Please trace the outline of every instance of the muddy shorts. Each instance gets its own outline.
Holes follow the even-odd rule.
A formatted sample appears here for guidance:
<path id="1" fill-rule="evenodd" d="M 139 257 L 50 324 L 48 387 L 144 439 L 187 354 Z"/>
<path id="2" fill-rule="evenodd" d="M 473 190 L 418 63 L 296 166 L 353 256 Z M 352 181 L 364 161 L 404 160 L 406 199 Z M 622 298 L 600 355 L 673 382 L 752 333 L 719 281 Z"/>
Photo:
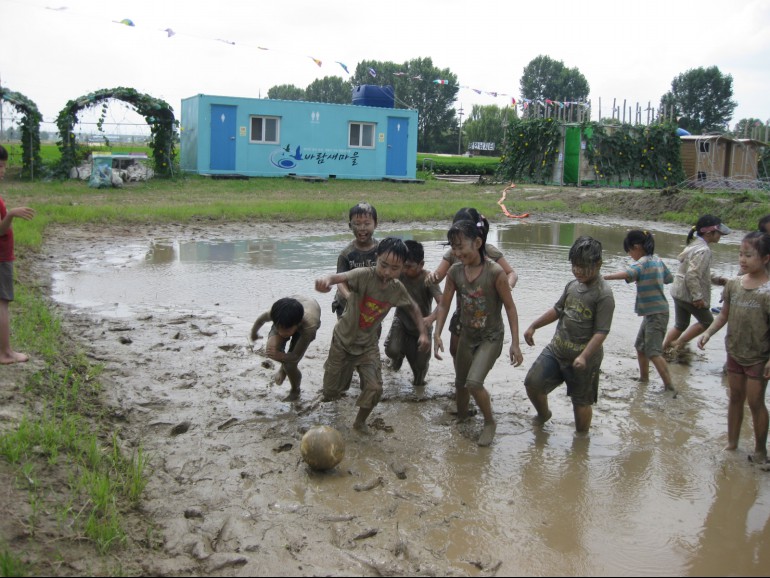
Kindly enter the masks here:
<path id="1" fill-rule="evenodd" d="M 484 387 L 485 378 L 502 352 L 503 339 L 483 340 L 478 343 L 468 343 L 461 333 L 455 358 L 456 377 L 455 382 L 455 388 L 479 389 Z"/>
<path id="2" fill-rule="evenodd" d="M 450 320 L 449 327 L 449 331 L 452 335 L 459 336 L 461 327 L 460 320 L 460 311 L 458 307 L 454 312 Z"/>
<path id="3" fill-rule="evenodd" d="M 691 318 L 694 317 L 704 328 L 708 328 L 713 322 L 713 315 L 709 308 L 698 309 L 688 302 L 674 299 L 675 321 L 674 327 L 682 333 L 689 327 Z"/>
<path id="4" fill-rule="evenodd" d="M 729 353 L 727 354 L 726 369 L 728 373 L 740 374 L 745 375 L 749 378 L 761 381 L 766 381 L 763 376 L 765 363 L 761 362 L 750 366 L 740 365 Z"/>
<path id="5" fill-rule="evenodd" d="M 432 350 L 430 349 L 424 352 L 418 350 L 419 335 L 414 335 L 406 330 L 399 317 L 394 317 L 391 327 L 384 344 L 384 350 L 386 355 L 393 360 L 400 360 L 406 358 L 414 374 L 414 385 L 424 385 L 425 377 L 429 366 Z M 432 328 L 428 333 L 429 340 L 432 335 Z"/>
<path id="6" fill-rule="evenodd" d="M 663 352 L 662 344 L 666 333 L 669 317 L 669 311 L 653 314 L 644 316 L 641 326 L 636 339 L 635 346 L 636 350 L 641 352 L 649 358 L 661 356 Z"/>
<path id="7" fill-rule="evenodd" d="M 549 394 L 562 383 L 567 383 L 567 395 L 571 397 L 573 405 L 593 405 L 598 400 L 598 387 L 600 368 L 603 352 L 596 354 L 585 370 L 577 370 L 572 366 L 572 362 L 562 362 L 555 356 L 550 347 L 546 347 L 541 353 L 528 372 L 524 382 L 526 388 L 539 393 Z"/>
<path id="8" fill-rule="evenodd" d="M 9 301 L 14 301 L 13 270 L 13 261 L 9 261 L 7 262 L 0 262 L 0 300 Z"/>
<path id="9" fill-rule="evenodd" d="M 344 350 L 333 336 L 328 357 L 324 365 L 323 396 L 325 400 L 333 400 L 338 398 L 348 389 L 353 372 L 357 370 L 361 380 L 361 392 L 356 403 L 358 407 L 369 409 L 374 408 L 380 401 L 382 394 L 382 381 L 381 362 L 377 344 L 360 355 L 353 355 Z"/>

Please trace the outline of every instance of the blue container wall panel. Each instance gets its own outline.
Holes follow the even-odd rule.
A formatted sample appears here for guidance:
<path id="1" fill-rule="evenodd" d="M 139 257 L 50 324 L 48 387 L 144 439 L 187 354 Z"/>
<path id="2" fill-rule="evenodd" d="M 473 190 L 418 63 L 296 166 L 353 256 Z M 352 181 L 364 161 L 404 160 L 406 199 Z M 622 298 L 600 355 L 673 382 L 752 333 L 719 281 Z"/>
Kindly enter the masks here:
<path id="1" fill-rule="evenodd" d="M 380 179 L 387 175 L 389 118 L 395 114 L 409 122 L 408 137 L 405 142 L 407 163 L 406 178 L 416 176 L 417 124 L 417 111 L 316 103 L 199 95 L 184 100 L 181 137 L 184 142 L 194 135 L 197 140 L 197 160 L 190 155 L 185 158 L 183 169 L 193 172 L 211 174 L 239 174 L 249 176 L 284 176 L 289 174 L 357 179 Z M 212 140 L 212 109 L 220 106 L 237 106 L 234 170 L 218 170 L 212 167 L 210 162 L 212 146 L 225 146 Z M 280 121 L 279 143 L 251 142 L 250 137 L 252 116 L 278 117 Z M 374 148 L 354 148 L 348 146 L 349 122 L 374 123 Z M 182 144 L 184 150 L 194 147 L 190 142 Z M 195 100 L 198 108 L 188 104 L 187 100 Z M 185 115 L 196 113 L 196 117 L 192 120 Z"/>

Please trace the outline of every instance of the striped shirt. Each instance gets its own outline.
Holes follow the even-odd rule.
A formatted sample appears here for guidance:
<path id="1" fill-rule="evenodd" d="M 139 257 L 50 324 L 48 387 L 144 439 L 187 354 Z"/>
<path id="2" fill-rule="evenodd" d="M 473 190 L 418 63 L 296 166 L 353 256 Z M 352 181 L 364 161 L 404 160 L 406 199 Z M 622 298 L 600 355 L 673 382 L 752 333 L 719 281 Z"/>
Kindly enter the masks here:
<path id="1" fill-rule="evenodd" d="M 645 255 L 639 261 L 635 261 L 626 268 L 627 282 L 635 282 L 637 286 L 637 294 L 635 304 L 635 311 L 639 317 L 664 312 L 668 312 L 669 308 L 668 302 L 664 293 L 664 284 L 672 283 L 673 275 L 662 260 L 656 255 Z"/>

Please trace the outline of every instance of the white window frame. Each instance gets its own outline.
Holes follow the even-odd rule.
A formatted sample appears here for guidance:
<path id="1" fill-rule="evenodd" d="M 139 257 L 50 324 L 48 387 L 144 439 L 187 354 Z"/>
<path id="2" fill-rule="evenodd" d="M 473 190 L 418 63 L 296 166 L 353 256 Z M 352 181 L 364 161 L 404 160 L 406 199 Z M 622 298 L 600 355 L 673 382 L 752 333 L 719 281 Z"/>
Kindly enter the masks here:
<path id="1" fill-rule="evenodd" d="M 375 147 L 376 123 L 352 121 L 349 122 L 348 145 L 351 148 L 355 148 L 374 149 Z M 371 144 L 367 144 L 364 142 L 365 127 L 371 127 Z M 353 127 L 358 126 L 358 137 L 357 142 L 354 142 Z"/>
<path id="2" fill-rule="evenodd" d="M 281 117 L 277 116 L 259 115 L 250 115 L 249 130 L 249 143 L 266 144 L 279 144 L 280 142 Z M 265 140 L 265 134 L 268 121 L 275 121 L 275 140 Z M 254 135 L 254 122 L 257 118 L 262 120 L 262 131 L 260 135 Z"/>

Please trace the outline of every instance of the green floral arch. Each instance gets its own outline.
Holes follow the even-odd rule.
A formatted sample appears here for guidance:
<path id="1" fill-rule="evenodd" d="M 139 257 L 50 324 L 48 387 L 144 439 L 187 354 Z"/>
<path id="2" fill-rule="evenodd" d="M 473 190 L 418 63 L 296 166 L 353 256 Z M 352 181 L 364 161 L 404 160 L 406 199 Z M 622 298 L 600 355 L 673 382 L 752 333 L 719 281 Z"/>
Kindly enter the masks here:
<path id="1" fill-rule="evenodd" d="M 132 105 L 138 113 L 142 115 L 151 129 L 151 138 L 150 143 L 156 173 L 161 176 L 172 176 L 176 153 L 175 147 L 176 129 L 178 125 L 173 113 L 173 109 L 164 101 L 138 92 L 132 88 L 119 87 L 111 89 L 102 89 L 69 101 L 56 118 L 61 139 L 58 143 L 62 157 L 62 169 L 67 173 L 77 164 L 76 153 L 78 146 L 73 131 L 80 111 L 94 107 L 109 99 L 117 99 Z"/>
<path id="2" fill-rule="evenodd" d="M 35 103 L 22 94 L 0 87 L 0 99 L 14 106 L 17 111 L 23 115 L 20 125 L 22 150 L 22 177 L 33 178 L 36 171 L 40 171 L 42 164 L 40 153 L 40 125 L 42 117 Z"/>

